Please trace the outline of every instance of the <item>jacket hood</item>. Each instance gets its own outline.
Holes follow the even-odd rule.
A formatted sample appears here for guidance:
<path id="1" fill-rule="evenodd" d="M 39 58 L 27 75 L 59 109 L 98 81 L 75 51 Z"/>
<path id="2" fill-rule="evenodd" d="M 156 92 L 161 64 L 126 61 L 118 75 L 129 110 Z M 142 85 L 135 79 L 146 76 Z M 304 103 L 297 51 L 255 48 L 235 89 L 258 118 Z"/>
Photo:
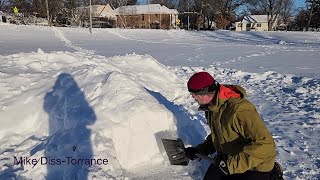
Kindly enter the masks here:
<path id="1" fill-rule="evenodd" d="M 214 111 L 218 109 L 218 107 L 222 105 L 225 101 L 233 99 L 239 99 L 239 100 L 243 99 L 248 96 L 247 95 L 246 90 L 242 87 L 238 85 L 225 85 L 219 84 L 218 90 L 219 88 L 219 90 L 212 100 L 210 104 L 206 105 L 203 105 L 199 107 L 199 110 L 206 110 L 211 109 L 209 110 Z"/>
<path id="2" fill-rule="evenodd" d="M 243 98 L 247 97 L 247 95 L 246 90 L 242 87 L 238 85 L 221 85 L 224 86 L 239 94 L 240 94 L 241 98 Z"/>

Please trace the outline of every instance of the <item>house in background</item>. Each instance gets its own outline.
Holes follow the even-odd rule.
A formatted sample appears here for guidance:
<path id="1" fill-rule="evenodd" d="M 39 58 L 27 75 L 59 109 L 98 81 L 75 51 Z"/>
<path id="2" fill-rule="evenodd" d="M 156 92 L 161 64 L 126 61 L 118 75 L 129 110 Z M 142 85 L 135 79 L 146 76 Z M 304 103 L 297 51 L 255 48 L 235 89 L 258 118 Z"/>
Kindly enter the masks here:
<path id="1" fill-rule="evenodd" d="M 116 18 L 117 18 L 115 14 L 114 15 L 114 10 L 111 8 L 109 4 L 105 5 L 94 5 L 92 6 L 93 16 L 93 25 L 91 26 L 96 27 L 111 28 L 116 26 Z"/>
<path id="2" fill-rule="evenodd" d="M 113 11 L 113 10 L 109 4 L 105 5 L 92 5 L 93 17 L 105 17 L 111 19 L 115 19 L 116 17 Z"/>
<path id="3" fill-rule="evenodd" d="M 235 30 L 238 31 L 268 31 L 268 15 L 247 15 L 249 16 L 244 16 L 243 20 L 239 22 L 235 22 Z M 273 30 L 277 23 L 277 21 L 276 23 L 275 21 L 274 25 Z"/>
<path id="4" fill-rule="evenodd" d="M 175 9 L 170 9 L 165 6 L 161 6 L 160 4 L 150 4 L 148 5 L 143 5 L 123 6 L 119 7 L 113 11 L 117 17 L 117 27 L 124 28 L 131 28 L 162 29 L 171 29 L 177 27 L 178 16 L 179 12 Z"/>
<path id="5" fill-rule="evenodd" d="M 109 4 L 105 5 L 92 5 L 92 25 L 93 27 L 102 28 L 111 28 L 116 26 L 116 15 L 114 14 L 114 10 L 111 8 Z M 77 8 L 77 16 L 80 17 L 78 18 L 83 20 L 82 25 L 82 26 L 87 27 L 89 26 L 89 6 L 85 6 L 87 7 L 81 7 Z"/>

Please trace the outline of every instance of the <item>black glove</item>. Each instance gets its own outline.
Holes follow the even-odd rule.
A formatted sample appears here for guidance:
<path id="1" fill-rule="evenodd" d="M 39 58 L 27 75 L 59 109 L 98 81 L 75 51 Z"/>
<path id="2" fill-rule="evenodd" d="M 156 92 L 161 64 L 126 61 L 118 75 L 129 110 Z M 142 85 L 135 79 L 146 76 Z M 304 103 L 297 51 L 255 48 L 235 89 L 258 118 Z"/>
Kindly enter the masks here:
<path id="1" fill-rule="evenodd" d="M 216 155 L 218 156 L 214 156 L 216 157 L 214 158 L 216 166 L 219 167 L 220 171 L 225 175 L 229 175 L 229 171 L 227 165 L 227 156 L 223 155 Z"/>
<path id="2" fill-rule="evenodd" d="M 197 149 L 194 147 L 189 147 L 184 149 L 185 154 L 185 158 L 186 157 L 191 160 L 193 160 L 197 158 L 196 153 L 198 153 Z"/>

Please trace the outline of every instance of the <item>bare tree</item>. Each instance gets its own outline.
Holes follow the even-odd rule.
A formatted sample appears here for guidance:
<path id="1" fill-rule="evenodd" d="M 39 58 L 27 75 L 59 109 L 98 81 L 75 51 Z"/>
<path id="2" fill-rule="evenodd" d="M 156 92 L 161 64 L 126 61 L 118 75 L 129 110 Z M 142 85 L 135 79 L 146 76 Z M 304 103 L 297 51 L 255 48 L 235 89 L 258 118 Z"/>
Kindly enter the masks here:
<path id="1" fill-rule="evenodd" d="M 52 0 L 48 1 L 49 5 L 48 3 L 49 11 L 49 22 L 47 22 L 51 25 L 53 20 L 58 14 L 59 13 L 61 12 L 61 8 L 62 10 L 64 6 L 63 3 L 63 1 L 61 0 Z"/>
<path id="2" fill-rule="evenodd" d="M 6 5 L 7 7 L 8 0 L 0 0 L 0 11 L 6 10 Z"/>
<path id="3" fill-rule="evenodd" d="M 309 29 L 310 27 L 311 22 L 314 14 L 315 12 L 315 8 L 320 5 L 320 1 L 318 0 L 306 0 L 306 2 L 308 10 L 308 16 L 307 27 L 305 28 Z"/>
<path id="4" fill-rule="evenodd" d="M 176 6 L 176 1 L 174 0 L 151 0 L 150 3 L 153 4 L 158 4 L 163 5 L 171 9 L 175 8 Z"/>
<path id="5" fill-rule="evenodd" d="M 80 2 L 77 0 L 64 0 L 63 3 L 64 8 L 62 9 L 60 13 L 62 13 L 64 17 L 67 17 L 69 22 L 72 24 L 70 25 L 78 25 L 80 24 L 80 20 L 82 16 L 84 13 L 81 12 L 79 7 L 81 2 Z"/>
<path id="6" fill-rule="evenodd" d="M 207 27 L 211 27 L 213 21 L 217 23 L 217 27 L 220 28 L 226 29 L 227 26 L 231 24 L 232 20 L 233 22 L 235 18 L 235 12 L 237 8 L 243 4 L 243 0 L 198 0 L 196 4 L 197 4 L 201 3 L 201 7 L 199 12 L 201 13 L 203 18 L 202 19 L 204 23 L 207 22 Z"/>
<path id="7" fill-rule="evenodd" d="M 222 0 L 223 7 L 225 12 L 228 13 L 234 13 L 236 9 L 240 6 L 244 4 L 244 0 Z"/>
<path id="8" fill-rule="evenodd" d="M 47 17 L 47 11 L 46 4 L 45 0 L 33 0 L 32 5 L 32 13 L 35 14 L 36 14 L 41 17 Z"/>
<path id="9" fill-rule="evenodd" d="M 283 8 L 280 13 L 281 17 L 281 18 L 283 22 L 286 26 L 286 31 L 288 27 L 288 26 L 291 22 L 292 20 L 291 18 L 293 14 L 294 8 L 293 9 L 294 5 L 294 4 L 293 0 L 285 0 Z"/>
<path id="10" fill-rule="evenodd" d="M 111 5 L 110 6 L 114 9 L 117 8 L 121 6 L 126 6 L 128 4 L 128 0 L 107 0 L 107 3 Z"/>
<path id="11" fill-rule="evenodd" d="M 27 0 L 30 2 L 30 6 L 31 5 L 29 10 L 30 14 L 38 14 L 38 16 L 43 17 L 47 17 L 47 13 L 46 0 Z M 65 6 L 64 5 L 64 1 L 62 0 L 48 0 L 48 4 L 49 16 L 51 17 L 48 17 L 49 21 L 48 23 L 51 24 L 53 19 L 59 14 L 57 13 L 61 13 L 61 12 Z"/>
<path id="12" fill-rule="evenodd" d="M 126 6 L 127 5 L 136 5 L 137 4 L 137 0 L 127 0 Z"/>
<path id="13" fill-rule="evenodd" d="M 94 4 L 102 4 L 106 5 L 107 4 L 111 4 L 109 5 L 113 8 L 117 8 L 121 6 L 134 5 L 138 4 L 137 3 L 137 0 L 94 0 L 93 3 Z"/>
<path id="14" fill-rule="evenodd" d="M 310 14 L 306 11 L 308 10 L 302 9 L 301 8 L 297 15 L 294 21 L 294 25 L 296 27 L 294 27 L 295 29 L 300 31 L 302 30 L 306 27 L 308 27 L 307 24 L 308 14 Z"/>
<path id="15" fill-rule="evenodd" d="M 32 8 L 32 0 L 9 0 L 7 1 L 8 5 L 8 9 L 10 9 L 12 13 L 14 7 L 17 7 L 18 8 L 20 13 L 22 13 L 26 15 L 31 13 L 32 9 L 31 6 Z"/>
<path id="16" fill-rule="evenodd" d="M 203 17 L 204 15 L 203 23 L 207 23 L 208 30 L 209 29 L 211 29 L 208 27 L 212 27 L 213 22 L 216 18 L 216 16 L 221 10 L 221 6 L 220 2 L 211 0 L 205 0 L 201 3 L 203 3 Z M 205 24 L 204 27 L 206 27 Z"/>

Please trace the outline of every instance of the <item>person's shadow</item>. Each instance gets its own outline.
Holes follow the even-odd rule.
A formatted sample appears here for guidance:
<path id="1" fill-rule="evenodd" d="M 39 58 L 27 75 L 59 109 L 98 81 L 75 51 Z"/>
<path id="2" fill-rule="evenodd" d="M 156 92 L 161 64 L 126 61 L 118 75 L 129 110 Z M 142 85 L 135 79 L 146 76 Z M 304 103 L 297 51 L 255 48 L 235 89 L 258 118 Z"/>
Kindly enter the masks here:
<path id="1" fill-rule="evenodd" d="M 44 110 L 48 113 L 49 127 L 49 138 L 48 138 L 45 150 L 45 157 L 42 158 L 42 164 L 47 164 L 47 174 L 46 179 L 51 180 L 66 179 L 70 180 L 75 179 L 81 179 L 85 180 L 88 179 L 88 172 L 91 164 L 83 160 L 93 159 L 93 153 L 90 139 L 91 131 L 87 126 L 93 124 L 96 120 L 96 116 L 93 110 L 87 102 L 83 92 L 79 88 L 75 80 L 70 74 L 62 73 L 58 77 L 51 91 L 47 93 L 44 99 Z"/>

